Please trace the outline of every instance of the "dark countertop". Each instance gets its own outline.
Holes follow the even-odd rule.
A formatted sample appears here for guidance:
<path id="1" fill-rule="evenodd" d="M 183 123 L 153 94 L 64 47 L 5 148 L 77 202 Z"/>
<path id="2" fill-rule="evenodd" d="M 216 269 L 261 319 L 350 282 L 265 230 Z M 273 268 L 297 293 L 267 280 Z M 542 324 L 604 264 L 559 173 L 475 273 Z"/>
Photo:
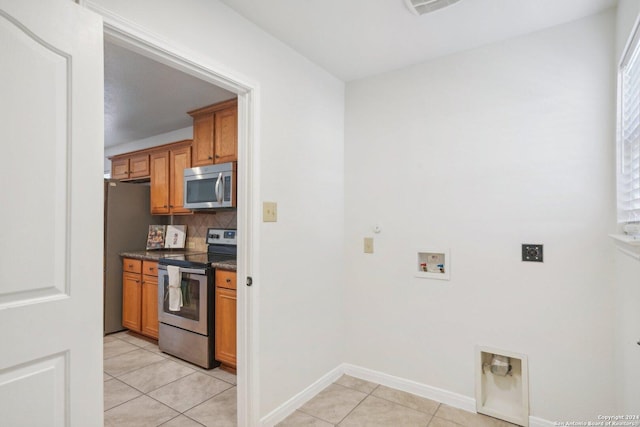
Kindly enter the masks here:
<path id="1" fill-rule="evenodd" d="M 172 255 L 176 255 L 191 254 L 202 253 L 202 251 L 190 250 L 185 250 L 181 249 L 177 250 L 165 250 L 143 251 L 131 251 L 119 253 L 122 258 L 129 258 L 141 260 L 154 261 L 159 261 L 160 258 L 164 258 L 168 257 Z"/>
<path id="2" fill-rule="evenodd" d="M 235 260 L 231 260 L 227 261 L 215 262 L 212 263 L 212 267 L 217 269 L 221 269 L 233 271 L 237 271 L 237 261 Z"/>
<path id="3" fill-rule="evenodd" d="M 128 258 L 140 260 L 155 261 L 156 263 L 160 259 L 169 257 L 172 255 L 197 254 L 201 254 L 203 251 L 191 250 L 177 250 L 172 250 L 139 251 L 129 251 L 120 253 L 121 258 Z M 230 260 L 226 261 L 221 261 L 212 263 L 213 268 L 233 271 L 237 271 L 237 264 L 236 260 Z"/>

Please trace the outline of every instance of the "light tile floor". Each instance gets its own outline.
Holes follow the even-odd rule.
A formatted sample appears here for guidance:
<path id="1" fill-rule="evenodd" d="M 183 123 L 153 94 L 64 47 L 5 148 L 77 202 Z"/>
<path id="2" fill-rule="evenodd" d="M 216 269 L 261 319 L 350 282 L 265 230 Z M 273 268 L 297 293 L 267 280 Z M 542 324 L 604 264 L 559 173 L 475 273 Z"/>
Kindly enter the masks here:
<path id="1" fill-rule="evenodd" d="M 428 427 L 506 427 L 515 425 L 494 418 L 457 409 L 425 398 L 345 375 L 326 388 L 277 426 L 280 427 L 295 427 L 302 426 L 325 427 L 337 426 L 352 427 Z"/>
<path id="2" fill-rule="evenodd" d="M 160 352 L 156 342 L 129 332 L 121 332 L 104 337 L 104 382 L 105 426 L 132 427 L 182 427 L 221 426 L 236 427 L 236 376 L 220 369 L 206 370 Z M 343 375 L 278 425 L 282 427 L 310 426 L 315 427 L 348 426 L 378 427 L 505 427 L 514 425 L 504 421 L 482 415 L 464 411 L 421 397 L 349 376 Z"/>
<path id="3" fill-rule="evenodd" d="M 122 332 L 105 336 L 104 341 L 104 426 L 132 427 L 155 426 L 172 427 L 200 427 L 205 426 L 218 427 L 236 427 L 236 376 L 220 369 L 206 370 L 182 360 L 160 352 L 156 342 L 129 332 Z"/>

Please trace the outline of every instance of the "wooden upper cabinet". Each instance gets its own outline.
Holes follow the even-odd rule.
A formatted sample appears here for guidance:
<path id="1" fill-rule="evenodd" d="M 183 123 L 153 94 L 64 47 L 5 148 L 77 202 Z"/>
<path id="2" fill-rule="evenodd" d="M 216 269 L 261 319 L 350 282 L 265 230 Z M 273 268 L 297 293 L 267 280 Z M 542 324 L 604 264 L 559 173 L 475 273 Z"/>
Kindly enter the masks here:
<path id="1" fill-rule="evenodd" d="M 212 114 L 208 114 L 194 117 L 193 132 L 193 146 L 192 163 L 194 167 L 213 164 L 214 136 L 214 118 Z"/>
<path id="2" fill-rule="evenodd" d="M 192 166 L 195 167 L 228 162 L 237 161 L 237 99 L 226 101 L 189 112 L 193 119 L 194 134 L 192 158 Z"/>
<path id="3" fill-rule="evenodd" d="M 140 153 L 136 152 L 135 154 L 131 153 L 124 155 L 119 155 L 112 158 L 111 175 L 112 179 L 124 180 L 135 179 L 144 179 L 150 177 L 149 157 L 149 153 Z"/>
<path id="4" fill-rule="evenodd" d="M 111 178 L 120 180 L 129 178 L 129 160 L 131 160 L 128 157 L 124 158 L 113 158 L 111 166 Z"/>
<path id="5" fill-rule="evenodd" d="M 163 151 L 154 152 L 150 154 L 151 172 L 150 187 L 151 209 L 151 213 L 156 215 L 177 214 L 188 214 L 192 211 L 184 208 L 184 203 L 183 199 L 184 193 L 184 169 L 191 167 L 191 140 L 184 140 L 165 147 Z"/>
<path id="6" fill-rule="evenodd" d="M 169 151 L 170 159 L 170 173 L 171 175 L 169 192 L 170 202 L 170 209 L 172 214 L 185 213 L 191 213 L 189 209 L 184 208 L 184 168 L 191 168 L 191 146 L 184 146 L 184 147 L 173 149 Z"/>
<path id="7" fill-rule="evenodd" d="M 214 127 L 215 131 L 214 144 L 214 163 L 221 163 L 237 161 L 237 105 L 214 113 Z"/>
<path id="8" fill-rule="evenodd" d="M 150 182 L 150 198 L 151 214 L 170 214 L 169 183 L 170 178 L 169 157 L 169 151 L 163 151 L 150 154 L 151 177 Z"/>
<path id="9" fill-rule="evenodd" d="M 139 155 L 133 156 L 129 159 L 129 178 L 141 178 L 150 176 L 150 167 L 149 162 L 150 158 L 149 154 L 143 154 Z"/>

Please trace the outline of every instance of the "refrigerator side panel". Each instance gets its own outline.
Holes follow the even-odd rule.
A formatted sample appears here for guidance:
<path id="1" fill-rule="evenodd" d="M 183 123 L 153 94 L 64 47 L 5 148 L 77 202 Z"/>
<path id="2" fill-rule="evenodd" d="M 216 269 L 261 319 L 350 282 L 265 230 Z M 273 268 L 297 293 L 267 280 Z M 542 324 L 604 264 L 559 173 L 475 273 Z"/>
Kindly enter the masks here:
<path id="1" fill-rule="evenodd" d="M 164 223 L 164 218 L 153 217 L 150 213 L 150 202 L 149 185 L 124 183 L 111 180 L 107 182 L 105 217 L 105 272 L 104 289 L 105 295 L 104 302 L 104 334 L 123 330 L 122 321 L 122 261 L 120 252 L 145 250 L 149 224 Z"/>

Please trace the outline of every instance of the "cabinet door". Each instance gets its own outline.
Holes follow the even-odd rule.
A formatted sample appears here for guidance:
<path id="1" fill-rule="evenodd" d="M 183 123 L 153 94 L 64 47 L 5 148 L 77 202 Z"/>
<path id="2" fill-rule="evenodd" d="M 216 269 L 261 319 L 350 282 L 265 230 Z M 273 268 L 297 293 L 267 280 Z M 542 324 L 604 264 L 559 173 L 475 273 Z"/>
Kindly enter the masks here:
<path id="1" fill-rule="evenodd" d="M 142 269 L 142 261 L 137 259 L 125 258 L 123 258 L 123 270 L 124 272 L 135 273 L 141 273 Z"/>
<path id="2" fill-rule="evenodd" d="M 216 269 L 215 272 L 215 284 L 217 287 L 235 290 L 237 288 L 236 279 L 237 275 L 235 271 L 230 271 L 226 270 Z"/>
<path id="3" fill-rule="evenodd" d="M 193 123 L 194 131 L 192 161 L 193 167 L 208 165 L 213 164 L 214 136 L 214 117 L 213 113 L 196 116 Z"/>
<path id="4" fill-rule="evenodd" d="M 120 158 L 118 159 L 113 159 L 111 165 L 111 178 L 120 180 L 129 178 L 129 158 Z"/>
<path id="5" fill-rule="evenodd" d="M 224 364 L 232 368 L 236 369 L 236 291 L 222 288 L 216 288 L 215 309 L 215 359 Z"/>
<path id="6" fill-rule="evenodd" d="M 191 167 L 191 146 L 187 146 L 182 148 L 171 150 L 170 155 L 170 169 L 171 173 L 170 186 L 170 208 L 172 213 L 190 213 L 191 211 L 183 207 L 184 203 L 184 169 Z"/>
<path id="7" fill-rule="evenodd" d="M 123 275 L 123 296 L 122 323 L 124 327 L 134 331 L 141 331 L 141 326 L 140 306 L 141 302 L 141 275 L 132 273 L 125 272 Z"/>
<path id="8" fill-rule="evenodd" d="M 156 339 L 158 338 L 158 281 L 157 276 L 152 276 L 144 275 L 141 290 L 141 333 Z"/>
<path id="9" fill-rule="evenodd" d="M 130 169 L 129 178 L 141 178 L 150 176 L 149 161 L 149 154 L 144 154 L 131 157 L 129 161 L 129 165 Z"/>
<path id="10" fill-rule="evenodd" d="M 150 196 L 151 214 L 168 214 L 170 211 L 169 204 L 169 182 L 170 178 L 169 171 L 169 152 L 165 151 L 151 154 L 150 159 L 151 166 L 150 189 Z"/>
<path id="11" fill-rule="evenodd" d="M 156 276 L 157 278 L 157 270 L 158 262 L 146 260 L 145 260 L 143 261 L 142 262 L 142 266 L 141 271 L 143 275 L 152 276 Z"/>
<path id="12" fill-rule="evenodd" d="M 237 161 L 237 107 L 235 106 L 215 113 L 215 120 L 214 159 L 214 163 L 221 163 Z"/>

